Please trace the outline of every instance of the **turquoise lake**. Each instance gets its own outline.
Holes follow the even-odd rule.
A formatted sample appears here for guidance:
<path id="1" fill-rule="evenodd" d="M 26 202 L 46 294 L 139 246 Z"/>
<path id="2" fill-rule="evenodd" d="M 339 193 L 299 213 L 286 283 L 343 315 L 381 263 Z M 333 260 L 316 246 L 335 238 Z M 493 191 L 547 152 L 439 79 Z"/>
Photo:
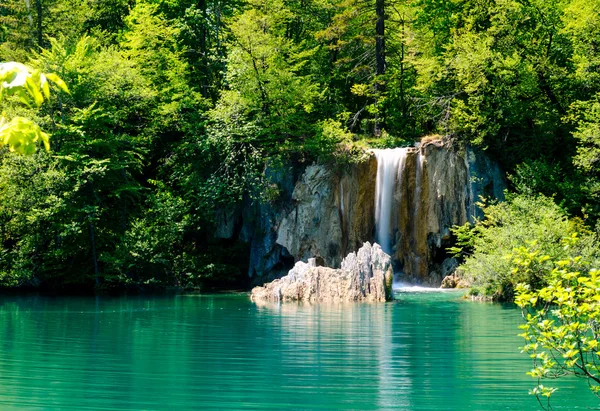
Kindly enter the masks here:
<path id="1" fill-rule="evenodd" d="M 245 294 L 181 295 L 142 297 L 0 297 L 0 410 L 370 410 L 539 410 L 537 400 L 527 392 L 536 382 L 525 374 L 531 367 L 530 359 L 517 349 L 524 344 L 519 334 L 520 312 L 513 306 L 467 302 L 456 292 L 398 293 L 396 302 L 376 304 L 318 305 L 254 305 Z M 570 380 L 546 384 L 560 387 L 552 404 L 559 410 L 585 409 L 599 405 L 583 380 Z"/>

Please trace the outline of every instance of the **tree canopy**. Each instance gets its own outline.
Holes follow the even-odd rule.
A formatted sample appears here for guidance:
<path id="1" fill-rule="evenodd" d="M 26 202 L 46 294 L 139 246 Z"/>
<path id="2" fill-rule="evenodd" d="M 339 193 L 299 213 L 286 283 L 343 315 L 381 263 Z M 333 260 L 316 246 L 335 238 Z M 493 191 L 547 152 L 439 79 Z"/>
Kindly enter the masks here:
<path id="1" fill-rule="evenodd" d="M 362 148 L 410 144 L 427 134 L 439 133 L 460 146 L 475 145 L 499 161 L 512 176 L 512 189 L 527 197 L 542 195 L 554 199 L 566 219 L 576 217 L 592 228 L 600 214 L 598 175 L 600 107 L 599 51 L 597 45 L 600 16 L 599 0 L 523 1 L 511 0 L 459 1 L 410 0 L 253 0 L 153 1 L 98 0 L 91 3 L 63 0 L 39 0 L 29 5 L 19 0 L 7 0 L 0 5 L 0 61 L 21 61 L 1 65 L 3 123 L 0 158 L 0 284 L 5 285 L 45 284 L 50 287 L 136 287 L 150 284 L 189 286 L 233 279 L 243 284 L 249 246 L 215 237 L 217 210 L 232 210 L 241 205 L 277 200 L 278 189 L 264 176 L 265 165 L 318 161 L 344 164 L 360 160 Z M 51 151 L 33 151 L 37 145 L 47 144 L 51 134 Z M 10 151 L 33 153 L 30 157 L 14 156 Z M 57 92 L 48 93 L 51 83 Z"/>

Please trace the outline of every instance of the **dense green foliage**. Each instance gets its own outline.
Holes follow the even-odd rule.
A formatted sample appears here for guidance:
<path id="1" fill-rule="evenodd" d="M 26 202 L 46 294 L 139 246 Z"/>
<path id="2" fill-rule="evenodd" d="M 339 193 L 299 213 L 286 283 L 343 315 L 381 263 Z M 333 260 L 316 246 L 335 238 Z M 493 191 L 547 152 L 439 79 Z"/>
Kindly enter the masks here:
<path id="1" fill-rule="evenodd" d="M 600 101 L 599 0 L 532 0 L 396 1 L 312 0 L 170 0 L 98 0 L 91 3 L 69 0 L 5 0 L 0 7 L 0 61 L 21 61 L 44 73 L 55 73 L 69 85 L 69 93 L 57 90 L 40 109 L 24 106 L 13 98 L 2 103 L 6 118 L 29 118 L 52 136 L 52 150 L 21 159 L 3 149 L 0 155 L 0 285 L 44 284 L 53 287 L 67 284 L 103 287 L 146 284 L 193 286 L 227 277 L 226 272 L 243 274 L 248 247 L 215 237 L 215 210 L 231 210 L 243 203 L 275 201 L 279 190 L 263 178 L 264 164 L 317 161 L 358 162 L 363 146 L 393 146 L 439 132 L 461 145 L 471 144 L 487 150 L 514 175 L 514 188 L 525 195 L 553 195 L 567 213 L 593 224 L 599 215 Z"/>
<path id="2" fill-rule="evenodd" d="M 549 198 L 541 195 L 531 196 L 521 194 L 510 196 L 506 202 L 484 205 L 485 219 L 472 226 L 468 224 L 454 229 L 458 245 L 450 250 L 465 259 L 458 272 L 472 287 L 471 294 L 497 300 L 513 300 L 514 291 L 518 284 L 524 283 L 535 289 L 545 286 L 549 280 L 544 271 L 533 271 L 513 270 L 512 262 L 509 257 L 514 250 L 534 241 L 537 251 L 555 260 L 560 260 L 582 254 L 589 262 L 600 263 L 600 252 L 595 235 L 586 228 L 579 218 L 569 218 L 565 212 Z M 563 236 L 577 235 L 581 238 L 576 247 L 565 248 L 562 243 Z"/>
<path id="3" fill-rule="evenodd" d="M 522 309 L 526 323 L 520 327 L 525 331 L 521 335 L 526 341 L 523 351 L 529 354 L 535 366 L 528 374 L 538 380 L 538 385 L 531 391 L 538 399 L 544 409 L 551 409 L 550 398 L 556 390 L 541 383 L 545 379 L 555 379 L 571 375 L 587 380 L 590 389 L 596 396 L 600 396 L 600 364 L 598 360 L 600 337 L 600 272 L 595 269 L 591 261 L 574 252 L 572 257 L 565 259 L 558 259 L 545 254 L 536 244 L 515 249 L 510 259 L 514 272 L 521 277 L 541 276 L 547 279 L 547 284 L 539 289 L 535 289 L 528 284 L 521 283 L 517 288 L 516 302 Z M 570 250 L 578 245 L 579 240 L 576 234 L 562 240 L 563 247 Z"/>

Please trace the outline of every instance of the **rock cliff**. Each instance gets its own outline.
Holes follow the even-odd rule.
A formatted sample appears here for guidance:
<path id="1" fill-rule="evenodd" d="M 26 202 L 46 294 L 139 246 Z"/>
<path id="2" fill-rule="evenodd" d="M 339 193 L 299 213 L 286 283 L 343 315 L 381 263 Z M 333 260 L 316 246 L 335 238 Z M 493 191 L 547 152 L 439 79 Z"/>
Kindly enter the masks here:
<path id="1" fill-rule="evenodd" d="M 464 155 L 444 146 L 440 141 L 434 141 L 417 148 L 407 148 L 404 168 L 399 174 L 395 186 L 394 196 L 395 208 L 397 215 L 391 226 L 392 242 L 394 246 L 393 258 L 397 263 L 399 269 L 408 280 L 437 286 L 441 281 L 441 275 L 437 274 L 440 270 L 434 265 L 443 263 L 444 256 L 443 248 L 449 241 L 451 236 L 450 229 L 453 225 L 461 225 L 470 220 L 469 211 L 473 202 L 471 195 L 469 167 Z"/>
<path id="2" fill-rule="evenodd" d="M 313 257 L 322 264 L 335 268 L 339 267 L 342 259 L 348 252 L 357 250 L 364 242 L 372 239 L 375 189 L 374 182 L 377 164 L 375 158 L 371 156 L 368 160 L 352 168 L 346 172 L 335 172 L 332 168 L 321 165 L 312 165 L 307 168 L 297 183 L 292 195 L 292 207 L 282 220 L 277 229 L 277 243 L 283 247 L 298 260 L 306 260 Z"/>
<path id="3" fill-rule="evenodd" d="M 285 248 L 297 260 L 306 260 L 313 257 L 327 266 L 338 267 L 344 254 L 356 250 L 365 241 L 388 243 L 396 271 L 403 273 L 404 280 L 438 286 L 442 280 L 445 249 L 451 242 L 450 228 L 473 220 L 480 212 L 476 205 L 479 194 L 501 198 L 505 187 L 502 174 L 497 165 L 480 153 L 470 150 L 458 151 L 438 140 L 433 140 L 415 147 L 400 149 L 403 158 L 396 163 L 398 168 L 394 176 L 393 201 L 389 225 L 385 229 L 385 238 L 377 238 L 380 230 L 376 228 L 376 193 L 378 166 L 375 153 L 365 162 L 341 174 L 336 174 L 331 168 L 321 165 L 310 165 L 296 183 L 292 196 L 293 203 L 277 228 L 277 243 Z"/>
<path id="4" fill-rule="evenodd" d="M 501 199 L 505 187 L 503 174 L 497 165 L 481 153 L 470 149 L 459 151 L 439 140 L 433 140 L 413 147 L 396 149 L 402 157 L 392 177 L 393 190 L 387 225 L 383 228 L 377 226 L 378 176 L 381 168 L 375 150 L 365 161 L 342 170 L 328 165 L 315 164 L 307 166 L 296 165 L 270 166 L 265 170 L 268 180 L 279 189 L 280 195 L 277 201 L 261 204 L 248 204 L 236 213 L 223 214 L 218 235 L 224 238 L 236 238 L 250 244 L 250 260 L 249 275 L 256 285 L 282 276 L 297 262 L 315 258 L 317 264 L 339 269 L 344 256 L 359 249 L 365 241 L 377 241 L 391 256 L 395 271 L 402 274 L 405 281 L 439 286 L 443 276 L 453 274 L 447 267 L 453 267 L 444 250 L 452 241 L 450 227 L 472 221 L 482 213 L 476 206 L 480 194 Z"/>

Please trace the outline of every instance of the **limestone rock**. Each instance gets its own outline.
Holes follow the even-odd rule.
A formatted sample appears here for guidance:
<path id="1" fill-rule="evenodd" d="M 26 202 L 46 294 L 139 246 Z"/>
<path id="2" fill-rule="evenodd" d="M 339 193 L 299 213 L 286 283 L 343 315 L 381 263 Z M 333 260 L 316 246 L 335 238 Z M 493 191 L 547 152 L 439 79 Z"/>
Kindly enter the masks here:
<path id="1" fill-rule="evenodd" d="M 439 251 L 451 244 L 451 228 L 455 225 L 462 225 L 469 221 L 473 222 L 478 213 L 477 203 L 479 194 L 488 194 L 500 198 L 504 187 L 502 175 L 497 165 L 481 154 L 470 150 L 463 152 L 441 140 L 430 139 L 418 146 L 406 149 L 403 169 L 398 171 L 394 195 L 395 207 L 391 231 L 393 250 L 392 259 L 402 271 L 405 281 L 438 286 L 441 280 L 454 269 L 454 262 L 446 261 L 451 266 L 442 266 L 434 261 Z"/>
<path id="2" fill-rule="evenodd" d="M 262 283 L 267 279 L 272 279 L 280 277 L 287 272 L 294 261 L 294 257 L 289 254 L 287 250 L 276 242 L 277 234 L 277 229 L 287 210 L 287 206 L 292 203 L 292 194 L 298 170 L 289 163 L 274 165 L 268 163 L 265 169 L 265 178 L 273 186 L 278 188 L 279 194 L 279 202 L 256 202 L 248 201 L 244 204 L 242 216 L 243 223 L 241 227 L 238 239 L 250 245 L 250 257 L 248 275 L 256 282 Z"/>
<path id="3" fill-rule="evenodd" d="M 397 202 L 397 224 L 395 228 L 396 236 L 394 260 L 399 262 L 407 279 L 420 283 L 428 282 L 432 268 L 431 264 L 433 251 L 443 247 L 450 236 L 450 229 L 454 224 L 462 225 L 468 221 L 469 185 L 469 173 L 467 165 L 462 155 L 438 141 L 431 141 L 408 151 L 404 169 L 399 175 L 394 196 Z"/>
<path id="4" fill-rule="evenodd" d="M 455 273 L 450 275 L 449 275 L 444 278 L 441 283 L 441 288 L 449 289 L 454 288 L 469 288 L 470 286 L 465 280 Z"/>
<path id="5" fill-rule="evenodd" d="M 445 289 L 449 289 L 456 288 L 458 283 L 458 279 L 457 276 L 453 275 L 449 275 L 443 278 L 441 285 L 441 288 Z"/>
<path id="6" fill-rule="evenodd" d="M 374 205 L 376 169 L 376 160 L 372 155 L 364 162 L 353 167 L 345 173 L 340 173 L 325 165 L 312 165 L 307 168 L 296 184 L 292 196 L 293 207 L 289 210 L 277 228 L 277 243 L 286 249 L 298 260 L 305 260 L 312 257 L 321 258 L 327 266 L 338 268 L 342 259 L 348 252 L 357 250 L 366 241 L 371 240 L 374 226 Z"/>
<path id="7" fill-rule="evenodd" d="M 393 270 L 390 256 L 384 253 L 379 245 L 366 242 L 357 252 L 350 253 L 341 263 L 341 268 L 337 269 L 316 266 L 316 259 L 312 258 L 307 264 L 299 260 L 288 275 L 263 286 L 253 288 L 251 297 L 253 301 L 273 301 L 338 302 L 385 301 L 392 298 L 392 292 Z"/>
<path id="8" fill-rule="evenodd" d="M 491 198 L 502 200 L 504 199 L 504 191 L 507 187 L 504 176 L 504 172 L 501 170 L 499 165 L 481 152 L 468 147 L 465 156 L 469 172 L 470 186 L 470 207 L 469 211 L 471 223 L 475 217 L 479 219 L 483 217 L 483 212 L 476 204 L 481 196 Z"/>
<path id="9" fill-rule="evenodd" d="M 215 214 L 216 229 L 214 233 L 215 238 L 220 239 L 230 239 L 234 238 L 236 222 L 237 219 L 239 221 L 241 212 L 238 208 L 233 208 L 229 209 L 218 209 Z"/>

